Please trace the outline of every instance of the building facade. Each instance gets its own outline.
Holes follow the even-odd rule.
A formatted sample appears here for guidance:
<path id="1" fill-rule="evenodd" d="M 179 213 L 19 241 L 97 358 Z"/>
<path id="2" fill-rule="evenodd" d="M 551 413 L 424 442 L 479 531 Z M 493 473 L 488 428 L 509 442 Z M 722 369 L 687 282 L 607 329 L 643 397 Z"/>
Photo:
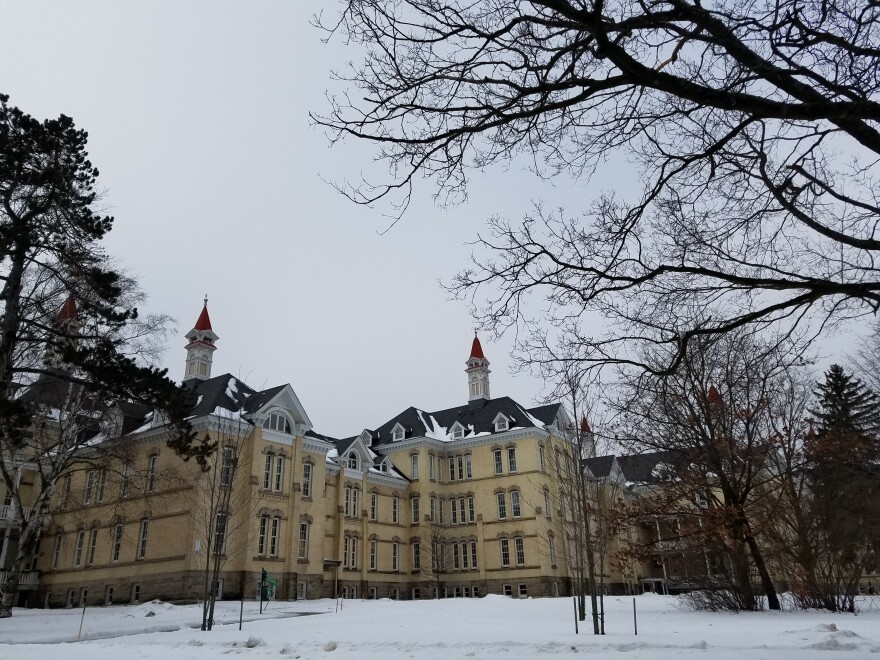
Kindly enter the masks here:
<path id="1" fill-rule="evenodd" d="M 182 601 L 200 599 L 206 586 L 206 564 L 219 568 L 214 589 L 223 597 L 256 597 L 261 570 L 266 569 L 278 598 L 354 597 L 407 599 L 504 594 L 518 596 L 566 595 L 569 591 L 563 515 L 555 506 L 557 485 L 548 456 L 567 447 L 562 437 L 571 424 L 560 404 L 527 409 L 508 397 L 490 398 L 489 363 L 476 336 L 466 363 L 467 399 L 462 405 L 432 412 L 413 408 L 348 438 L 332 438 L 316 431 L 290 384 L 257 391 L 229 374 L 211 376 L 216 340 L 206 305 L 187 336 L 185 382 L 195 398 L 191 421 L 199 436 L 219 442 L 209 472 L 179 459 L 166 445 L 167 430 L 159 414 L 133 405 L 118 410 L 122 434 L 102 441 L 114 445 L 112 465 L 75 471 L 59 486 L 55 514 L 43 535 L 34 565 L 40 581 L 26 598 L 31 606 L 67 606 L 160 599 Z"/>

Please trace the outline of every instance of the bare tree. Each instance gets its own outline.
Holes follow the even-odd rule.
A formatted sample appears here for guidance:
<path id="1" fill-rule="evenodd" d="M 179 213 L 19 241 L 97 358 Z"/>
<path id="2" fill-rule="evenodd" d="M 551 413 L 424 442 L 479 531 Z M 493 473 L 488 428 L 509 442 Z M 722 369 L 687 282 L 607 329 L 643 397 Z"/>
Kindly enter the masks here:
<path id="1" fill-rule="evenodd" d="M 220 575 L 230 561 L 243 557 L 252 545 L 252 521 L 259 503 L 250 484 L 250 473 L 246 465 L 242 465 L 243 457 L 247 455 L 248 444 L 253 432 L 253 426 L 239 415 L 234 414 L 227 417 L 216 416 L 212 419 L 218 450 L 194 489 L 194 506 L 195 536 L 200 548 L 199 556 L 204 574 L 202 630 L 212 630 L 215 604 L 218 597 Z"/>
<path id="2" fill-rule="evenodd" d="M 437 598 L 442 598 L 442 579 L 452 568 L 452 560 L 448 548 L 450 542 L 450 527 L 439 514 L 435 517 L 430 515 L 426 523 L 427 531 L 426 535 L 428 562 L 422 565 L 421 573 L 434 582 Z"/>
<path id="3" fill-rule="evenodd" d="M 539 206 L 520 227 L 497 218 L 478 243 L 475 267 L 460 274 L 452 290 L 479 297 L 483 324 L 498 330 L 529 319 L 534 308 L 538 337 L 520 347 L 531 358 L 544 359 L 542 335 L 554 327 L 569 342 L 565 357 L 596 365 L 633 363 L 653 373 L 668 373 L 679 364 L 692 340 L 741 328 L 805 329 L 804 340 L 828 322 L 874 313 L 880 303 L 880 285 L 876 273 L 880 131 L 878 6 L 834 1 L 773 0 L 763 4 L 674 0 L 649 4 L 601 0 L 342 0 L 340 15 L 316 23 L 356 48 L 358 61 L 337 75 L 347 91 L 329 96 L 329 109 L 313 116 L 334 141 L 352 137 L 372 142 L 391 175 L 382 183 L 338 183 L 339 189 L 358 203 L 390 202 L 399 213 L 406 208 L 416 178 L 433 179 L 441 202 L 458 201 L 466 196 L 470 167 L 479 170 L 523 158 L 541 178 L 563 174 L 586 181 L 610 154 L 635 163 L 642 188 L 633 195 L 602 195 L 589 208 L 550 212 Z M 603 333 L 580 324 L 591 313 L 604 317 Z M 664 362 L 641 358 L 663 347 Z M 544 297 L 544 304 L 528 306 L 530 294 Z"/>

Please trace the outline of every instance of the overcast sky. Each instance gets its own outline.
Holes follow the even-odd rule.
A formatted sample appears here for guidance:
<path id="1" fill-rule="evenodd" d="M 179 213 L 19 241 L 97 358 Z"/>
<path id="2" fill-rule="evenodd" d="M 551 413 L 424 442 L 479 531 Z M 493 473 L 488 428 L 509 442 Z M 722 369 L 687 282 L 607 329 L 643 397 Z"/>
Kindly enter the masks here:
<path id="1" fill-rule="evenodd" d="M 360 142 L 330 148 L 325 135 L 309 123 L 308 112 L 325 110 L 324 94 L 334 89 L 329 72 L 358 56 L 339 41 L 324 44 L 310 20 L 316 11 L 338 12 L 337 0 L 158 2 L 4 0 L 0 5 L 0 89 L 16 105 L 37 118 L 67 114 L 90 133 L 90 158 L 100 168 L 104 202 L 117 221 L 106 248 L 137 276 L 150 298 L 147 311 L 166 312 L 179 321 L 178 335 L 169 342 L 164 361 L 174 379 L 183 376 L 185 333 L 193 326 L 207 292 L 214 330 L 220 335 L 212 374 L 231 372 L 256 388 L 290 382 L 319 431 L 340 437 L 376 427 L 409 405 L 435 410 L 467 402 L 465 367 L 474 330 L 466 303 L 449 300 L 437 281 L 448 281 L 468 263 L 471 242 L 493 213 L 517 220 L 534 200 L 579 211 L 598 193 L 614 185 L 619 195 L 636 182 L 627 164 L 606 165 L 590 182 L 563 180 L 544 183 L 518 166 L 473 175 L 469 202 L 443 211 L 433 204 L 430 186 L 419 187 L 408 215 L 383 236 L 390 220 L 379 212 L 352 204 L 321 180 L 383 174 L 372 167 L 372 146 Z M 543 384 L 531 376 L 509 374 L 512 335 L 495 342 L 483 337 L 483 348 L 492 365 L 492 394 L 531 404 L 541 395 Z"/>
<path id="2" fill-rule="evenodd" d="M 183 376 L 185 333 L 193 326 L 207 292 L 214 330 L 220 335 L 212 374 L 232 372 L 256 388 L 291 382 L 318 431 L 343 436 L 380 424 L 409 405 L 435 410 L 467 402 L 465 367 L 474 331 L 467 304 L 449 300 L 437 281 L 448 281 L 468 262 L 471 241 L 493 213 L 517 219 L 533 199 L 544 198 L 555 204 L 586 195 L 586 186 L 563 181 L 542 189 L 535 177 L 517 168 L 476 175 L 468 203 L 443 211 L 432 204 L 430 187 L 421 188 L 406 218 L 381 237 L 389 222 L 380 212 L 353 205 L 321 180 L 371 173 L 372 148 L 364 143 L 331 148 L 323 132 L 309 125 L 308 112 L 324 110 L 330 70 L 358 56 L 338 41 L 325 46 L 309 19 L 317 10 L 338 11 L 334 0 L 221 2 L 9 1 L 0 2 L 0 90 L 16 105 L 37 118 L 67 114 L 90 133 L 89 154 L 100 170 L 105 203 L 117 220 L 106 247 L 136 274 L 150 298 L 147 310 L 167 312 L 179 321 L 178 336 L 169 343 L 164 362 L 176 380 Z M 484 350 L 492 365 L 492 396 L 510 395 L 524 404 L 533 403 L 544 385 L 531 377 L 509 373 L 512 336 L 495 343 L 484 337 Z"/>

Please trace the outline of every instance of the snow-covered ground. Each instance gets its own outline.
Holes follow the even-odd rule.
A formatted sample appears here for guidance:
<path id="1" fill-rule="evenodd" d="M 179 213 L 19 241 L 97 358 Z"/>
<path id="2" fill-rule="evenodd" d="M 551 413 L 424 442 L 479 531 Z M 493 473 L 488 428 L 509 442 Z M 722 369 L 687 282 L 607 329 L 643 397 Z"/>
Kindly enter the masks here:
<path id="1" fill-rule="evenodd" d="M 633 633 L 632 598 L 606 598 L 607 635 L 596 638 L 583 629 L 575 636 L 571 599 L 511 599 L 503 596 L 435 601 L 347 601 L 338 613 L 332 600 L 271 603 L 261 616 L 256 603 L 246 601 L 243 631 L 238 630 L 239 603 L 221 602 L 214 632 L 199 632 L 200 612 L 198 606 L 177 606 L 156 602 L 138 605 L 86 609 L 81 642 L 76 642 L 83 610 L 16 610 L 12 619 L 0 620 L 0 657 L 4 660 L 60 658 L 67 660 L 149 660 L 206 659 L 232 654 L 248 658 L 405 659 L 434 660 L 457 658 L 545 658 L 585 653 L 594 658 L 619 658 L 623 653 L 640 660 L 680 658 L 710 658 L 714 660 L 863 658 L 880 657 L 880 608 L 868 603 L 865 612 L 856 616 L 821 612 L 752 613 L 748 614 L 696 613 L 682 609 L 674 598 L 646 594 L 637 598 L 639 635 Z"/>

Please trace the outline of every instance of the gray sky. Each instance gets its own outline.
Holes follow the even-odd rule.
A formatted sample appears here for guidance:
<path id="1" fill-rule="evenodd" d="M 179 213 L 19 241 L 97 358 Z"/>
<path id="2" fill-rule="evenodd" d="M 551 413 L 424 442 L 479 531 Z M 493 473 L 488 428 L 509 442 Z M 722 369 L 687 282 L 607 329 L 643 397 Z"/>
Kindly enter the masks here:
<path id="1" fill-rule="evenodd" d="M 564 181 L 543 188 L 534 176 L 517 169 L 475 175 L 469 203 L 442 211 L 433 205 L 430 186 L 422 186 L 406 218 L 384 236 L 378 235 L 390 222 L 380 212 L 353 205 L 320 179 L 383 173 L 370 168 L 373 150 L 366 143 L 330 148 L 323 133 L 309 124 L 308 111 L 324 109 L 330 69 L 358 56 L 338 42 L 324 45 L 308 20 L 317 10 L 338 11 L 335 0 L 222 2 L 4 1 L 0 6 L 0 90 L 25 111 L 38 118 L 67 114 L 90 133 L 90 158 L 100 169 L 105 204 L 117 220 L 106 247 L 140 278 L 149 297 L 148 311 L 164 311 L 179 320 L 178 337 L 170 341 L 164 362 L 175 379 L 183 376 L 185 333 L 194 324 L 206 292 L 214 329 L 220 336 L 212 373 L 232 372 L 256 388 L 290 381 L 319 431 L 340 436 L 376 426 L 411 404 L 433 410 L 467 402 L 465 364 L 474 331 L 466 303 L 448 300 L 437 280 L 447 281 L 468 262 L 469 242 L 494 212 L 517 219 L 534 198 L 580 205 L 589 191 Z M 509 375 L 511 336 L 495 344 L 483 336 L 483 347 L 492 365 L 492 395 L 508 395 L 528 405 L 540 394 L 542 383 L 525 375 Z"/>

